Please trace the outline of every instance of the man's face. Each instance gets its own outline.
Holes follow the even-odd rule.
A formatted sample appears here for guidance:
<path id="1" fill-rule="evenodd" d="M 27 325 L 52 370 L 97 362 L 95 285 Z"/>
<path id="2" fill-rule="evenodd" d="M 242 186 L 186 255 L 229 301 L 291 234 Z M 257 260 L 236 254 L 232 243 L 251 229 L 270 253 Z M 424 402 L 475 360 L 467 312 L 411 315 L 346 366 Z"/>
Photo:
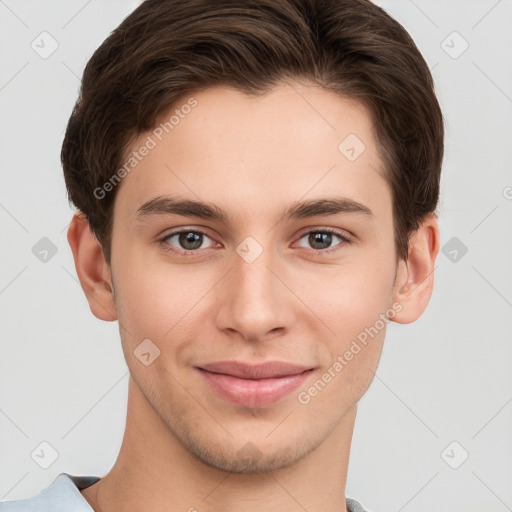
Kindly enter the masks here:
<path id="1" fill-rule="evenodd" d="M 115 202 L 111 268 L 124 353 L 133 379 L 170 433 L 188 450 L 208 464 L 231 472 L 269 471 L 292 464 L 309 454 L 332 434 L 368 388 L 379 360 L 385 333 L 384 314 L 391 309 L 396 265 L 394 245 L 391 191 L 385 180 L 370 116 L 360 104 L 314 87 L 282 85 L 263 97 L 248 96 L 227 87 L 214 88 L 191 95 L 197 102 L 167 133 L 148 131 L 130 147 L 136 151 L 151 137 L 156 143 L 122 182 Z M 137 210 L 156 197 L 205 202 L 224 213 L 225 219 Z M 326 214 L 302 208 L 302 215 L 283 215 L 299 203 L 344 198 L 363 206 Z M 148 367 L 133 353 L 145 339 L 161 351 Z M 289 362 L 299 368 L 268 368 L 274 379 L 256 379 L 263 374 L 251 367 L 270 361 Z M 237 362 L 239 367 L 210 366 L 220 362 Z M 158 122 L 168 120 L 181 103 L 161 117 Z M 240 375 L 248 365 L 249 374 Z"/>

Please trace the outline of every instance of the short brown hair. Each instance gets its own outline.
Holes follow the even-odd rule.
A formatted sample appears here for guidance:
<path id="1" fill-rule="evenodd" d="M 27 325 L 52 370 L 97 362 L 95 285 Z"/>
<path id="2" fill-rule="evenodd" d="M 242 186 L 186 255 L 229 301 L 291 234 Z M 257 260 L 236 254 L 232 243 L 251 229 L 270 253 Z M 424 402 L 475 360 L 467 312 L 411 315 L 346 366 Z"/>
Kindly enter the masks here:
<path id="1" fill-rule="evenodd" d="M 85 67 L 79 96 L 67 126 L 62 148 L 61 157 L 69 200 L 85 215 L 110 265 L 114 199 L 118 186 L 99 200 L 94 191 L 103 186 L 122 164 L 130 142 L 137 136 L 154 127 L 156 118 L 183 95 L 218 85 L 230 86 L 249 94 L 262 94 L 283 79 L 301 80 L 360 101 L 369 109 L 375 127 L 380 154 L 385 165 L 385 176 L 392 190 L 396 258 L 407 259 L 410 236 L 428 213 L 436 213 L 444 143 L 443 119 L 429 68 L 408 32 L 381 8 L 366 0 L 146 0 L 117 27 L 95 52 Z"/>

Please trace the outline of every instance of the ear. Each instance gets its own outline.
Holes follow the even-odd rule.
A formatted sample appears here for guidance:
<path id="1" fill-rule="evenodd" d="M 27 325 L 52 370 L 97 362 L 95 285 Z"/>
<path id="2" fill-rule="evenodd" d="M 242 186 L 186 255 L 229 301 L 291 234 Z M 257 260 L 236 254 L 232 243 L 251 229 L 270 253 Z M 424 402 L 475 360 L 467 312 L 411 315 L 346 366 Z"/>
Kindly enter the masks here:
<path id="1" fill-rule="evenodd" d="M 88 301 L 91 311 L 97 318 L 107 321 L 117 321 L 117 312 L 115 306 L 110 268 L 105 260 L 101 246 L 89 226 L 88 220 L 80 210 L 73 215 L 67 234 L 67 238 L 73 254 L 75 266 L 80 283 Z"/>
<path id="2" fill-rule="evenodd" d="M 393 321 L 406 324 L 416 321 L 426 309 L 432 293 L 434 280 L 434 267 L 440 244 L 439 238 L 439 226 L 435 217 L 431 212 L 424 220 L 416 232 L 411 236 L 409 246 L 409 253 L 407 261 L 400 260 L 394 287 L 392 304 L 400 303 L 403 309 L 392 318 Z"/>

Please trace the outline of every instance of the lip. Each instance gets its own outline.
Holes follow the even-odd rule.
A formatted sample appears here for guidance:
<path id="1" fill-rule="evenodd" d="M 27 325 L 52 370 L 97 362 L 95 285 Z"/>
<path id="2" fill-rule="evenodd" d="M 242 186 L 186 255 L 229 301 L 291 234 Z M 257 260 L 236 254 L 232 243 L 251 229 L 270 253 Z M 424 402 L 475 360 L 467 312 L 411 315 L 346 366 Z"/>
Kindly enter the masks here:
<path id="1" fill-rule="evenodd" d="M 312 372 L 314 368 L 278 361 L 271 361 L 256 365 L 234 361 L 223 361 L 201 365 L 197 370 L 203 375 L 214 391 L 224 398 L 238 405 L 249 407 L 265 407 L 275 403 L 303 384 Z"/>

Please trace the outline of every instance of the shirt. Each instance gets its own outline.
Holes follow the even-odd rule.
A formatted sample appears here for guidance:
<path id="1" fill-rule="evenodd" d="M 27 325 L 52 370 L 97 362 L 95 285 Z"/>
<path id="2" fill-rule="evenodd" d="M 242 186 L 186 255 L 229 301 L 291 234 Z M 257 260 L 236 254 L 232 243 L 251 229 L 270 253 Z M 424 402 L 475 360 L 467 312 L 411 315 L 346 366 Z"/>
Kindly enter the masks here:
<path id="1" fill-rule="evenodd" d="M 34 496 L 30 498 L 0 502 L 0 512 L 94 512 L 87 501 L 79 491 L 92 485 L 98 481 L 101 477 L 93 476 L 76 476 L 65 473 L 60 473 L 51 484 Z M 357 501 L 350 498 L 346 498 L 347 508 L 349 512 L 371 512 L 366 509 Z"/>

